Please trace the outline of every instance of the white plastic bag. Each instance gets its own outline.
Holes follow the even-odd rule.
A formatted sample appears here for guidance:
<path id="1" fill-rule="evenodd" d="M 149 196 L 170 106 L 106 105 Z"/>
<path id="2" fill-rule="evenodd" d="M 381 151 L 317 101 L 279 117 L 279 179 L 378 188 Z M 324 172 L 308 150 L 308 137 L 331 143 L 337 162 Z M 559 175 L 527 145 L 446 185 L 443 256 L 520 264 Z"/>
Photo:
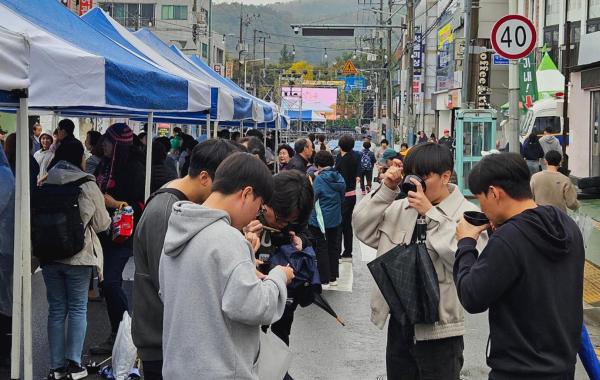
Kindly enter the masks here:
<path id="1" fill-rule="evenodd" d="M 258 376 L 259 380 L 279 380 L 283 379 L 291 364 L 292 354 L 288 346 L 269 329 L 266 333 L 260 332 L 260 348 L 258 360 Z"/>
<path id="2" fill-rule="evenodd" d="M 120 323 L 112 353 L 112 362 L 113 374 L 116 380 L 124 380 L 129 375 L 130 371 L 134 365 L 137 355 L 137 350 L 133 342 L 131 331 L 131 318 L 126 310 Z"/>
<path id="3" fill-rule="evenodd" d="M 594 227 L 594 222 L 591 217 L 582 213 L 578 212 L 570 215 L 578 226 L 582 234 L 584 244 L 587 248 L 587 242 L 591 235 L 592 231 Z"/>

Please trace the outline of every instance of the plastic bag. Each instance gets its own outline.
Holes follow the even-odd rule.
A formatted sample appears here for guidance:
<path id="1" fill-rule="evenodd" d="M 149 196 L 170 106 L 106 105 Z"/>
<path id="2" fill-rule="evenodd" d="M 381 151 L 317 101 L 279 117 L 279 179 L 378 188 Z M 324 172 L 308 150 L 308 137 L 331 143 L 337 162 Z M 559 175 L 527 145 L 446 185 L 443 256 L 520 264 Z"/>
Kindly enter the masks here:
<path id="1" fill-rule="evenodd" d="M 260 332 L 260 347 L 257 365 L 258 367 L 258 376 L 259 380 L 280 380 L 284 378 L 291 364 L 292 354 L 288 346 L 269 329 L 266 333 Z"/>
<path id="2" fill-rule="evenodd" d="M 584 244 L 587 248 L 587 242 L 591 235 L 592 231 L 594 227 L 594 222 L 592 218 L 587 215 L 578 212 L 578 213 L 571 214 L 571 216 L 579 228 L 582 234 Z"/>
<path id="3" fill-rule="evenodd" d="M 120 323 L 112 353 L 112 363 L 113 373 L 116 380 L 124 380 L 129 375 L 130 371 L 134 365 L 137 355 L 137 350 L 133 342 L 131 331 L 131 318 L 126 310 L 123 315 L 123 319 Z"/>

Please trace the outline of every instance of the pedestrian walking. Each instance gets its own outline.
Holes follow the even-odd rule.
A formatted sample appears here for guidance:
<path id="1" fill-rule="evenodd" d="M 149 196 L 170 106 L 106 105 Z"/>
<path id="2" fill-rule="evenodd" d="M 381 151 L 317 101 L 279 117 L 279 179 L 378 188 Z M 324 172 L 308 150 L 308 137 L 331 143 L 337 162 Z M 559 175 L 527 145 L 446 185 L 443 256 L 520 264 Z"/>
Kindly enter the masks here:
<path id="1" fill-rule="evenodd" d="M 330 284 L 336 287 L 339 274 L 339 260 L 341 248 L 341 232 L 340 227 L 342 220 L 342 205 L 344 201 L 346 185 L 342 176 L 335 170 L 333 157 L 329 152 L 319 151 L 315 157 L 315 163 L 318 169 L 318 174 L 315 178 L 313 183 L 315 206 L 311 214 L 309 225 L 310 234 L 313 240 L 313 244 L 317 257 L 318 268 L 323 289 L 328 289 Z M 320 213 L 322 218 L 322 226 L 317 214 Z"/>
<path id="2" fill-rule="evenodd" d="M 341 256 L 342 260 L 352 260 L 354 232 L 352 226 L 352 215 L 356 202 L 356 186 L 358 181 L 360 181 L 359 175 L 360 171 L 360 158 L 357 158 L 353 151 L 354 145 L 354 139 L 351 135 L 346 134 L 340 137 L 338 144 L 340 148 L 340 152 L 335 163 L 335 169 L 343 176 L 346 186 L 345 196 L 342 208 L 342 219 L 343 251 Z"/>
<path id="3" fill-rule="evenodd" d="M 376 159 L 374 154 L 371 150 L 371 144 L 368 140 L 363 143 L 363 150 L 361 151 L 359 171 L 360 171 L 360 185 L 363 196 L 364 195 L 371 190 L 373 175 L 373 170 Z"/>
<path id="4" fill-rule="evenodd" d="M 543 150 L 545 155 L 548 151 L 553 150 L 561 152 L 562 150 L 559 140 L 553 135 L 552 127 L 547 127 L 544 129 L 543 136 L 539 140 L 541 146 Z"/>
<path id="5" fill-rule="evenodd" d="M 96 168 L 100 163 L 102 159 L 102 147 L 101 140 L 102 136 L 100 132 L 92 130 L 87 132 L 86 137 L 84 144 L 87 150 L 90 154 L 86 161 L 86 166 L 85 171 L 90 174 L 95 174 Z"/>
<path id="6" fill-rule="evenodd" d="M 48 167 L 54 156 L 54 152 L 50 149 L 53 143 L 53 139 L 51 134 L 47 132 L 42 132 L 39 137 L 40 149 L 35 152 L 33 156 L 37 162 L 40 168 L 38 179 L 39 180 L 45 177 Z"/>
<path id="7" fill-rule="evenodd" d="M 188 175 L 181 179 L 174 179 L 152 196 L 151 201 L 147 203 L 141 218 L 138 223 L 134 237 L 133 249 L 135 262 L 135 276 L 133 290 L 132 336 L 143 365 L 144 379 L 149 380 L 162 379 L 163 358 L 162 354 L 163 304 L 159 295 L 159 264 L 169 220 L 175 202 L 187 200 L 201 205 L 210 195 L 216 170 L 222 161 L 231 154 L 241 150 L 237 145 L 226 140 L 207 140 L 197 145 L 192 152 Z M 165 155 L 164 147 L 159 141 L 160 148 Z"/>
<path id="8" fill-rule="evenodd" d="M 439 139 L 438 143 L 444 145 L 449 149 L 454 152 L 454 146 L 455 142 L 453 137 L 450 134 L 450 130 L 446 128 L 443 131 L 443 136 Z"/>
<path id="9" fill-rule="evenodd" d="M 565 212 L 569 209 L 575 210 L 579 208 L 579 203 L 577 199 L 577 189 L 568 177 L 558 171 L 562 160 L 562 155 L 556 151 L 549 151 L 545 156 L 545 162 L 547 169 L 541 172 L 535 174 L 531 177 L 530 184 L 533 196 L 533 200 L 539 205 L 547 205 L 554 206 Z"/>
<path id="10" fill-rule="evenodd" d="M 294 151 L 290 146 L 286 144 L 283 144 L 278 147 L 277 155 L 278 153 L 279 166 L 279 171 L 286 170 L 289 162 L 294 155 Z"/>
<path id="11" fill-rule="evenodd" d="M 144 182 L 145 172 L 144 165 L 138 158 L 133 146 L 133 132 L 125 123 L 116 123 L 109 127 L 102 139 L 103 149 L 103 158 L 97 169 L 96 180 L 100 189 L 104 195 L 105 206 L 111 215 L 117 210 L 130 206 L 134 212 L 134 227 L 141 216 L 144 199 Z M 128 239 L 121 243 L 113 241 L 110 235 L 101 235 L 101 241 L 104 253 L 104 272 L 103 281 L 99 284 L 102 294 L 106 300 L 107 311 L 111 327 L 111 333 L 104 342 L 90 349 L 90 353 L 96 355 L 106 355 L 111 353 L 118 329 L 124 312 L 129 310 L 127 298 L 122 288 L 122 274 L 125 266 L 133 254 L 133 239 Z"/>
<path id="12" fill-rule="evenodd" d="M 83 249 L 69 257 L 61 259 L 39 259 L 46 288 L 48 304 L 48 338 L 51 369 L 47 379 L 59 379 L 67 377 L 71 379 L 81 379 L 87 377 L 87 369 L 82 365 L 81 356 L 86 333 L 87 319 L 87 301 L 89 280 L 94 267 L 101 275 L 103 264 L 103 250 L 96 234 L 107 230 L 110 225 L 110 218 L 104 204 L 103 196 L 95 182 L 95 177 L 83 172 L 84 156 L 84 147 L 77 139 L 64 141 L 55 157 L 58 162 L 48 171 L 48 176 L 38 193 L 40 197 L 46 196 L 44 191 L 49 185 L 62 186 L 70 186 L 74 184 L 79 188 L 78 205 L 81 221 L 85 227 L 83 234 Z M 34 240 L 33 249 L 34 253 L 38 250 Z M 57 239 L 64 239 L 64 236 L 53 236 Z M 42 217 L 34 213 L 33 218 Z M 46 203 L 54 201 L 49 198 Z"/>
<path id="13" fill-rule="evenodd" d="M 522 156 L 526 161 L 531 175 L 535 174 L 541 170 L 540 160 L 544 158 L 544 151 L 539 141 L 538 135 L 532 132 L 524 142 L 522 145 Z"/>
<path id="14" fill-rule="evenodd" d="M 382 184 L 376 192 L 368 195 L 358 204 L 353 216 L 358 240 L 377 250 L 378 257 L 401 244 L 410 244 L 418 240 L 416 225 L 418 216 L 424 216 L 426 223 L 426 247 L 438 277 L 440 301 L 438 322 L 431 324 L 410 325 L 402 315 L 390 315 L 386 355 L 387 375 L 389 379 L 446 379 L 459 380 L 462 366 L 465 328 L 463 310 L 456 295 L 456 289 L 452 281 L 452 267 L 457 242 L 454 236 L 458 220 L 463 212 L 477 210 L 476 206 L 465 199 L 458 188 L 450 182 L 454 166 L 452 154 L 447 148 L 434 143 L 427 143 L 413 147 L 403 163 L 396 159 L 386 173 Z M 371 305 L 371 321 L 380 328 L 384 328 L 390 309 L 378 288 L 374 290 Z M 399 186 L 406 175 L 418 175 L 426 184 L 426 190 L 414 177 L 410 182 L 417 191 L 409 191 L 405 199 L 395 200 L 400 191 Z M 485 244 L 486 238 L 482 237 L 479 241 L 480 248 Z"/>
<path id="15" fill-rule="evenodd" d="M 461 219 L 455 233 L 459 240 L 454 267 L 454 279 L 461 304 L 469 313 L 481 313 L 489 310 L 490 339 L 487 362 L 491 369 L 489 379 L 574 379 L 576 356 L 579 348 L 583 322 L 582 297 L 583 291 L 584 245 L 580 230 L 572 219 L 556 207 L 535 205 L 530 187 L 528 167 L 519 155 L 514 153 L 502 153 L 485 156 L 469 173 L 469 189 L 476 196 L 494 231 L 485 249 L 478 249 L 474 242 L 488 226 L 474 226 Z"/>
<path id="16" fill-rule="evenodd" d="M 163 358 L 163 376 L 167 379 L 201 378 L 258 379 L 257 362 L 259 355 L 259 342 L 260 326 L 271 323 L 279 318 L 284 311 L 287 295 L 286 284 L 293 279 L 293 270 L 288 267 L 276 267 L 266 275 L 257 273 L 253 250 L 260 243 L 254 234 L 252 238 L 253 246 L 239 232 L 255 218 L 262 204 L 269 201 L 273 192 L 273 179 L 265 164 L 249 153 L 235 153 L 226 159 L 216 171 L 211 194 L 201 206 L 190 202 L 176 202 L 170 219 L 159 267 L 159 282 L 164 305 Z"/>
<path id="17" fill-rule="evenodd" d="M 388 143 L 389 144 L 387 139 L 382 139 L 380 143 L 380 147 L 375 151 L 375 157 L 378 162 L 380 160 L 382 155 L 388 147 Z"/>
<path id="18" fill-rule="evenodd" d="M 297 170 L 303 173 L 306 173 L 309 163 L 309 161 L 312 156 L 314 151 L 312 143 L 310 139 L 306 138 L 297 139 L 294 145 L 294 150 L 296 154 L 292 157 L 287 166 L 285 170 Z"/>

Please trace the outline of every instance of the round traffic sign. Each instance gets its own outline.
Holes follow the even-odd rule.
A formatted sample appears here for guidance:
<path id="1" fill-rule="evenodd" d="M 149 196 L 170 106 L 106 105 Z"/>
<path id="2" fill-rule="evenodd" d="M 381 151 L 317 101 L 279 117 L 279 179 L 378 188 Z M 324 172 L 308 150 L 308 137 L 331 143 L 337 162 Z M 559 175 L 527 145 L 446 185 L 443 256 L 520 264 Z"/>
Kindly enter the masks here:
<path id="1" fill-rule="evenodd" d="M 525 57 L 534 49 L 537 37 L 535 28 L 530 19 L 520 15 L 507 15 L 496 22 L 492 28 L 491 39 L 492 46 L 498 55 L 508 59 L 517 59 Z"/>

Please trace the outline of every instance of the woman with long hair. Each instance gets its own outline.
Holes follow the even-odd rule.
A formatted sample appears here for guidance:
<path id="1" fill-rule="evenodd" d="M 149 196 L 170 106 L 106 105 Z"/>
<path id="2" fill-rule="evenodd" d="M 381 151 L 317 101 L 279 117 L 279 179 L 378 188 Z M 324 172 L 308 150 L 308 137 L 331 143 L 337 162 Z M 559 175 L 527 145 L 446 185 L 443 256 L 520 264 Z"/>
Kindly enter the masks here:
<path id="1" fill-rule="evenodd" d="M 129 206 L 133 208 L 134 214 L 134 224 L 141 216 L 144 199 L 145 167 L 133 145 L 133 132 L 126 124 L 121 123 L 110 125 L 102 139 L 103 157 L 96 171 L 96 179 L 99 187 L 104 196 L 105 206 L 111 215 L 117 210 Z M 114 242 L 110 236 L 103 236 L 101 240 L 104 252 L 104 278 L 100 285 L 107 304 L 107 310 L 111 326 L 111 333 L 107 340 L 99 345 L 91 348 L 90 352 L 95 355 L 110 354 L 124 312 L 128 310 L 128 302 L 122 287 L 122 273 L 126 264 L 133 253 L 132 246 L 132 239 L 128 239 L 121 243 Z"/>

